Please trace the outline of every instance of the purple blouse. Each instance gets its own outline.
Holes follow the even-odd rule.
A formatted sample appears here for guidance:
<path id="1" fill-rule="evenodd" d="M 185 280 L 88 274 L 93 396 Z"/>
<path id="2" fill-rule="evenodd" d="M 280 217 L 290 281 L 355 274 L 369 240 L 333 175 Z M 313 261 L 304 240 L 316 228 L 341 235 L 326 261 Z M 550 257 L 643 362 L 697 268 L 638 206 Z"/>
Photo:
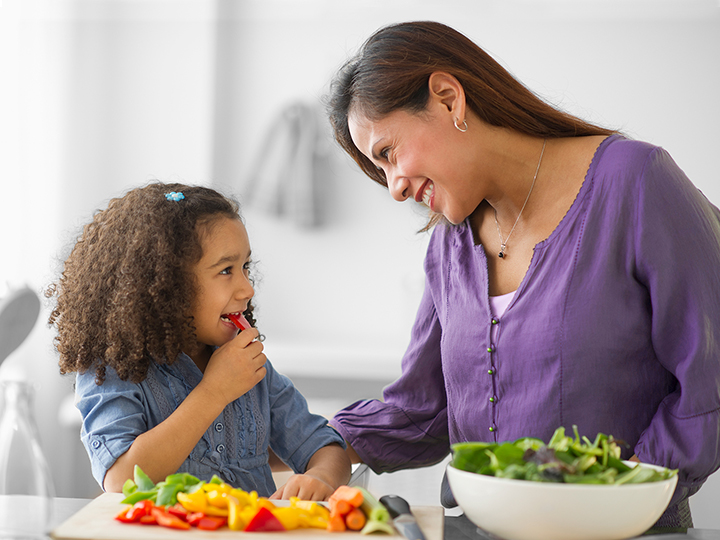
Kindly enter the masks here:
<path id="1" fill-rule="evenodd" d="M 598 147 L 581 189 L 567 214 L 549 237 L 535 246 L 530 267 L 503 316 L 493 319 L 489 306 L 486 251 L 475 243 L 469 225 L 435 227 L 425 259 L 426 286 L 402 365 L 402 376 L 384 390 L 384 400 L 360 401 L 339 412 L 331 422 L 376 473 L 434 464 L 447 456 L 450 444 L 461 441 L 500 441 L 532 436 L 548 441 L 556 427 L 577 425 L 580 433 L 592 439 L 600 431 L 628 442 L 622 458 L 637 454 L 641 461 L 680 469 L 677 501 L 695 492 L 720 463 L 720 213 L 689 180 L 662 148 L 612 135 Z"/>

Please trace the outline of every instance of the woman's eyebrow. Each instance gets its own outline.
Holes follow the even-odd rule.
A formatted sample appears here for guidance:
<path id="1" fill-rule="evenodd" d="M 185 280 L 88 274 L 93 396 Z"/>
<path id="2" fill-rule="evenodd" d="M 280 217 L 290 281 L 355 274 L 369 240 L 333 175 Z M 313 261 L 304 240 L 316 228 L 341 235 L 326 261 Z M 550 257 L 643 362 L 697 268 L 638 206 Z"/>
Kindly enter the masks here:
<path id="1" fill-rule="evenodd" d="M 372 145 L 371 150 L 371 154 L 373 158 L 377 160 L 381 160 L 382 158 L 377 154 L 375 149 L 377 148 L 380 143 L 381 143 L 382 139 L 379 139 Z"/>

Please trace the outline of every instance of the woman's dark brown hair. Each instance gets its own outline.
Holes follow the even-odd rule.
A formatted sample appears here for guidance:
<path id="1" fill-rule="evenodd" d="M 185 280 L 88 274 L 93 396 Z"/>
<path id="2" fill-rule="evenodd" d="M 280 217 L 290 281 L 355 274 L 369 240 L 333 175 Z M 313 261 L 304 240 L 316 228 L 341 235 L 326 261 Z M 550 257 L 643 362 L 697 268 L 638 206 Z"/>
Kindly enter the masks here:
<path id="1" fill-rule="evenodd" d="M 388 26 L 379 30 L 366 41 L 357 54 L 342 67 L 331 84 L 328 102 L 328 112 L 336 140 L 370 178 L 387 188 L 385 174 L 359 151 L 352 140 L 348 125 L 348 115 L 352 110 L 374 121 L 400 109 L 415 114 L 425 111 L 429 97 L 428 81 L 431 74 L 438 71 L 444 71 L 454 76 L 463 86 L 468 107 L 481 119 L 489 125 L 512 129 L 525 134 L 545 138 L 569 137 L 592 135 L 609 135 L 615 132 L 588 123 L 553 107 L 538 97 L 517 80 L 485 51 L 461 33 L 445 25 L 435 22 L 408 22 Z"/>
<path id="2" fill-rule="evenodd" d="M 57 327 L 58 334 L 55 340 L 61 374 L 84 372 L 94 367 L 98 383 L 104 382 L 106 366 L 112 367 L 121 379 L 139 382 L 145 378 L 151 361 L 172 363 L 183 349 L 195 344 L 195 330 L 191 314 L 192 303 L 196 295 L 193 266 L 202 256 L 201 235 L 220 217 L 240 219 L 238 203 L 209 188 L 179 184 L 151 183 L 110 201 L 106 209 L 95 213 L 92 221 L 86 225 L 64 264 L 59 280 L 47 289 L 46 297 L 57 297 L 49 322 Z M 168 200 L 165 195 L 172 192 L 183 192 L 184 200 Z M 253 327 L 252 304 L 244 314 Z"/>

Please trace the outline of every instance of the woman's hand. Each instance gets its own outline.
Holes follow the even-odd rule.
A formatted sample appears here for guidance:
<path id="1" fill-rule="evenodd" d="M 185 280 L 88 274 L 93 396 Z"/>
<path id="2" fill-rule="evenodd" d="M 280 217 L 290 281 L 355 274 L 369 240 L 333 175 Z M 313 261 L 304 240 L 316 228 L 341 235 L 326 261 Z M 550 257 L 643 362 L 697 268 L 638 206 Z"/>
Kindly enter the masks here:
<path id="1" fill-rule="evenodd" d="M 265 364 L 267 359 L 263 351 L 262 342 L 254 341 L 259 335 L 257 328 L 251 328 L 240 332 L 237 336 L 214 351 L 205 368 L 202 380 L 198 386 L 209 392 L 214 396 L 223 401 L 223 407 L 246 393 L 264 378 L 266 374 Z"/>

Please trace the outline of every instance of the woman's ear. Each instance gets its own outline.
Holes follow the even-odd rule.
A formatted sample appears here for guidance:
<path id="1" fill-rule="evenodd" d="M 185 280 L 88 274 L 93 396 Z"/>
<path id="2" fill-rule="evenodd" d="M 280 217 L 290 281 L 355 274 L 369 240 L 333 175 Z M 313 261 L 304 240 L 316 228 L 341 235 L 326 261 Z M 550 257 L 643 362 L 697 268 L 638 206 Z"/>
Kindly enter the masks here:
<path id="1" fill-rule="evenodd" d="M 431 74 L 428 81 L 430 98 L 430 103 L 443 107 L 445 111 L 451 113 L 454 118 L 461 122 L 465 119 L 465 98 L 464 89 L 460 82 L 452 75 L 446 72 L 438 71 Z"/>

